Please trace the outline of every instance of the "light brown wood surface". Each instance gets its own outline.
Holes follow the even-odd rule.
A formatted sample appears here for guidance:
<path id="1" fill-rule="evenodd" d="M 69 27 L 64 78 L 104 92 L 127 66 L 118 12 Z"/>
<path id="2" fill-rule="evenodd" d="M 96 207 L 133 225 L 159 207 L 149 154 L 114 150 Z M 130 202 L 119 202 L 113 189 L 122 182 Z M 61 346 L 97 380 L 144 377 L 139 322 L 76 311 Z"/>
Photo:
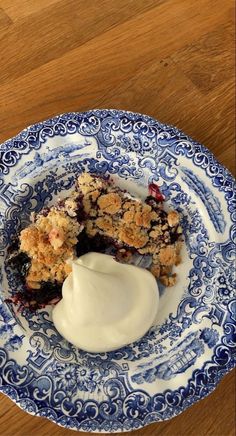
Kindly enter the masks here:
<path id="1" fill-rule="evenodd" d="M 234 135 L 234 62 L 233 58 L 234 38 L 234 0 L 0 0 L 0 142 L 14 135 L 27 125 L 65 111 L 80 111 L 93 108 L 121 108 L 148 114 L 163 122 L 174 124 L 213 151 L 219 161 L 231 170 L 235 172 Z M 132 432 L 133 436 L 235 436 L 234 418 L 235 400 L 234 394 L 235 380 L 231 372 L 221 383 L 214 393 L 171 421 L 152 425 L 138 431 Z M 5 436 L 20 436 L 73 435 L 72 431 L 60 428 L 49 421 L 31 416 L 22 411 L 4 396 L 0 395 L 0 435 Z"/>

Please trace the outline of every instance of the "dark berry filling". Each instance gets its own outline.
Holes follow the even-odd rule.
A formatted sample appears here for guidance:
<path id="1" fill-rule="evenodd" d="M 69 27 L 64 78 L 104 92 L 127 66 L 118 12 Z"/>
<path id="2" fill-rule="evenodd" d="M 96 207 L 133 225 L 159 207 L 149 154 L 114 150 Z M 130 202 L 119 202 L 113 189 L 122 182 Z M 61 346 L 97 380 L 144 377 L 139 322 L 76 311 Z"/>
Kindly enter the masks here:
<path id="1" fill-rule="evenodd" d="M 40 308 L 44 307 L 48 304 L 58 302 L 62 297 L 62 285 L 56 282 L 41 282 L 41 288 L 33 290 L 29 288 L 25 285 L 23 285 L 22 291 L 15 294 L 12 298 L 6 299 L 6 301 L 19 305 L 20 308 L 26 307 L 30 310 L 34 311 Z"/>
<path id="2" fill-rule="evenodd" d="M 110 248 L 114 245 L 114 241 L 112 239 L 98 234 L 92 238 L 88 237 L 85 230 L 84 230 L 79 234 L 78 239 L 78 241 L 76 247 L 76 254 L 78 258 L 84 254 L 91 252 L 99 252 L 104 253 Z"/>
<path id="3" fill-rule="evenodd" d="M 171 244 L 175 244 L 173 243 L 177 242 L 178 239 L 180 239 L 180 235 L 177 231 L 178 226 L 177 226 L 171 230 L 170 235 L 170 240 Z"/>
<path id="4" fill-rule="evenodd" d="M 31 265 L 31 260 L 29 256 L 25 253 L 19 251 L 19 243 L 18 239 L 15 239 L 8 249 L 7 254 L 6 260 L 6 264 L 13 268 L 18 275 L 22 280 L 24 280 Z"/>
<path id="5" fill-rule="evenodd" d="M 76 212 L 76 216 L 79 223 L 81 223 L 85 221 L 87 217 L 87 215 L 84 209 L 83 204 L 83 196 L 81 193 L 76 199 L 77 207 Z"/>
<path id="6" fill-rule="evenodd" d="M 16 276 L 19 280 L 19 292 L 15 293 L 12 298 L 7 299 L 6 301 L 11 302 L 18 304 L 23 307 L 27 307 L 32 310 L 35 310 L 41 307 L 43 307 L 47 304 L 56 299 L 57 300 L 61 299 L 62 293 L 62 285 L 56 282 L 40 282 L 40 289 L 33 289 L 29 288 L 26 284 L 26 277 L 29 269 L 31 265 L 31 259 L 26 253 L 19 251 L 19 242 L 16 238 L 8 249 L 6 261 L 6 265 L 10 267 L 14 272 Z"/>

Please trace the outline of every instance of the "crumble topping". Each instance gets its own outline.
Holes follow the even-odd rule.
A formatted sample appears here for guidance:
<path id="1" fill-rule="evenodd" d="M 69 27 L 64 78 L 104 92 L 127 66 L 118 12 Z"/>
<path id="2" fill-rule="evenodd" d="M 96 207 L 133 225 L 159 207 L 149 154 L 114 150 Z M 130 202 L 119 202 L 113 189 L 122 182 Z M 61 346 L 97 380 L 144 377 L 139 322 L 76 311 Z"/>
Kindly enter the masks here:
<path id="1" fill-rule="evenodd" d="M 172 266 L 179 264 L 180 260 L 179 251 L 177 242 L 182 232 L 179 222 L 180 217 L 177 211 L 172 210 L 167 213 L 163 208 L 162 201 L 155 201 L 152 197 L 143 202 L 139 199 L 134 198 L 129 194 L 119 188 L 99 179 L 95 176 L 83 174 L 78 178 L 77 191 L 83 195 L 82 203 L 87 216 L 85 224 L 86 233 L 89 237 L 93 237 L 98 234 L 111 237 L 119 246 L 137 250 L 138 253 L 144 255 L 152 255 L 152 263 L 150 270 L 157 278 L 162 277 L 165 282 L 170 286 L 174 284 L 176 279 L 174 274 L 170 281 Z M 171 267 L 167 272 L 162 269 L 163 265 Z M 89 181 L 89 189 L 84 188 Z"/>
<path id="2" fill-rule="evenodd" d="M 26 281 L 28 286 L 34 289 L 39 289 L 39 282 L 46 281 L 54 281 L 63 282 L 71 270 L 71 266 L 66 263 L 68 259 L 72 258 L 75 252 L 74 248 L 77 241 L 77 237 L 82 228 L 80 224 L 77 220 L 69 216 L 65 211 L 52 208 L 46 216 L 40 214 L 34 218 L 34 223 L 28 227 L 21 231 L 19 239 L 20 241 L 20 250 L 28 254 L 31 259 L 31 265 L 27 275 Z"/>
<path id="3" fill-rule="evenodd" d="M 26 281 L 27 287 L 33 290 L 40 289 L 41 283 L 48 282 L 61 284 L 71 271 L 69 260 L 79 252 L 80 244 L 85 244 L 89 251 L 96 251 L 104 241 L 116 248 L 116 260 L 123 262 L 132 262 L 132 256 L 136 253 L 143 255 L 151 256 L 152 261 L 149 269 L 165 286 L 173 286 L 176 281 L 176 274 L 172 274 L 172 268 L 180 262 L 180 238 L 183 230 L 179 224 L 180 218 L 178 212 L 174 210 L 167 212 L 163 209 L 163 198 L 158 187 L 152 186 L 152 191 L 158 192 L 158 199 L 149 195 L 144 202 L 115 186 L 108 180 L 84 172 L 78 178 L 76 188 L 68 198 L 61 200 L 53 207 L 46 207 L 38 214 L 32 214 L 32 224 L 20 232 L 19 245 L 20 252 L 26 253 L 31 263 L 26 275 Z"/>

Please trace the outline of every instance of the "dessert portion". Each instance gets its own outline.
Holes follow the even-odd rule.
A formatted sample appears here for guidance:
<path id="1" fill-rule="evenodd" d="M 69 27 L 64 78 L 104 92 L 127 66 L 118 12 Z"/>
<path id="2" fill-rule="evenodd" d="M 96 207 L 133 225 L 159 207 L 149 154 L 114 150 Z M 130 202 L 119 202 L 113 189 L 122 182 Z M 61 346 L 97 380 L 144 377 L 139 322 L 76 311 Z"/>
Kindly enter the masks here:
<path id="1" fill-rule="evenodd" d="M 52 316 L 55 327 L 63 337 L 76 346 L 88 352 L 105 352 L 114 350 L 122 347 L 141 338 L 153 324 L 156 316 L 159 298 L 157 283 L 153 275 L 145 269 L 117 262 L 112 256 L 99 253 L 91 252 L 72 261 L 72 271 L 63 283 L 61 301 L 53 308 Z"/>
<path id="2" fill-rule="evenodd" d="M 10 250 L 8 262 L 19 271 L 25 283 L 24 293 L 17 297 L 22 304 L 32 308 L 36 308 L 60 298 L 62 284 L 71 271 L 71 260 L 89 252 L 103 252 L 111 251 L 116 260 L 122 263 L 132 263 L 134 255 L 146 256 L 149 260 L 149 271 L 166 286 L 175 285 L 176 275 L 172 273 L 172 268 L 180 262 L 180 253 L 182 228 L 179 224 L 179 215 L 177 211 L 173 210 L 166 212 L 163 207 L 163 198 L 156 184 L 150 185 L 149 189 L 150 195 L 143 201 L 114 185 L 111 180 L 86 173 L 82 173 L 79 177 L 73 193 L 68 198 L 61 200 L 54 206 L 45 208 L 38 214 L 32 214 L 31 219 L 32 223 L 20 233 L 19 238 L 14 249 Z"/>

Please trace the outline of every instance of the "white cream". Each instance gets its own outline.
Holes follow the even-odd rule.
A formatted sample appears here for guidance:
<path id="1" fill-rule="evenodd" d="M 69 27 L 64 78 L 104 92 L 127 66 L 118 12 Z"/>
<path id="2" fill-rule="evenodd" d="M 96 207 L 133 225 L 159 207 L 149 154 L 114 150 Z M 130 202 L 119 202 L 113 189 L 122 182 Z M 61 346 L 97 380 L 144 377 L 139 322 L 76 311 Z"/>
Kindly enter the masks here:
<path id="1" fill-rule="evenodd" d="M 89 253 L 72 262 L 72 271 L 64 282 L 62 290 L 63 299 L 55 306 L 52 316 L 55 326 L 62 336 L 81 349 L 91 352 L 105 352 L 120 348 L 142 337 L 153 324 L 157 311 L 159 299 L 159 294 L 156 280 L 149 271 L 135 266 L 119 263 L 111 256 L 99 253 Z"/>

